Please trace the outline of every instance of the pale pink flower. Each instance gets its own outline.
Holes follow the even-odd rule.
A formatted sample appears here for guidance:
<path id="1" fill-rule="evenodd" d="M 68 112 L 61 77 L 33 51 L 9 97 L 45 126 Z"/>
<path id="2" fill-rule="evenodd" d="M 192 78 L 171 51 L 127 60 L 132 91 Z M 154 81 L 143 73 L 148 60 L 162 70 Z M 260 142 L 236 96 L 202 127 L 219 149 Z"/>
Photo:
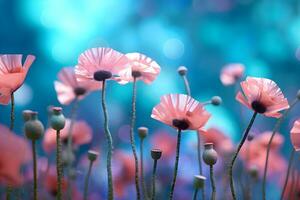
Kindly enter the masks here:
<path id="1" fill-rule="evenodd" d="M 65 67 L 58 73 L 58 77 L 59 81 L 55 81 L 54 83 L 55 91 L 56 89 L 58 99 L 61 104 L 67 105 L 71 103 L 75 98 L 81 99 L 85 97 L 88 93 L 92 91 L 101 89 L 103 85 L 97 82 L 81 82 L 77 81 L 75 74 L 74 68 L 72 67 Z"/>
<path id="2" fill-rule="evenodd" d="M 291 141 L 295 150 L 298 151 L 300 150 L 300 119 L 299 119 L 295 121 L 293 127 L 290 132 L 290 135 Z"/>
<path id="3" fill-rule="evenodd" d="M 75 68 L 75 73 L 78 81 L 102 81 L 106 79 L 114 79 L 114 76 L 117 76 L 121 70 L 125 69 L 129 63 L 128 58 L 123 54 L 117 51 L 110 48 L 93 48 L 87 50 L 80 55 L 78 60 L 78 64 Z"/>
<path id="4" fill-rule="evenodd" d="M 245 67 L 243 64 L 237 63 L 230 63 L 232 64 L 225 65 L 222 69 L 220 76 L 220 79 L 223 85 L 228 86 L 226 85 L 231 85 L 235 84 L 238 80 L 242 78 L 244 73 Z"/>
<path id="5" fill-rule="evenodd" d="M 119 83 L 124 84 L 134 81 L 134 77 L 136 77 L 136 80 L 141 80 L 148 84 L 149 84 L 154 81 L 160 72 L 160 67 L 155 61 L 148 57 L 142 54 L 138 53 L 129 53 L 125 55 L 130 61 L 130 63 L 124 70 L 120 71 L 119 76 L 121 77 L 117 78 L 117 79 Z"/>
<path id="6" fill-rule="evenodd" d="M 153 108 L 151 117 L 177 129 L 184 130 L 197 130 L 203 127 L 211 116 L 204 108 L 203 105 L 191 97 L 187 95 L 183 94 L 170 94 L 161 97 L 161 102 Z"/>
<path id="7" fill-rule="evenodd" d="M 74 146 L 78 146 L 89 143 L 91 141 L 92 137 L 92 130 L 88 124 L 84 121 L 76 121 L 73 126 L 71 134 L 72 136 L 72 142 Z M 56 131 L 49 127 L 46 131 L 43 141 L 43 146 L 44 150 L 48 153 L 52 151 L 56 148 Z M 65 127 L 60 131 L 60 136 L 62 141 L 65 142 L 67 141 L 71 120 L 67 118 Z"/>
<path id="8" fill-rule="evenodd" d="M 243 93 L 239 91 L 237 95 L 236 94 L 236 99 L 241 103 L 258 113 L 265 115 L 265 116 L 278 118 L 281 117 L 281 113 L 278 112 L 290 108 L 287 100 L 284 96 L 282 92 L 275 82 L 269 79 L 261 78 L 247 77 L 246 81 L 241 82 L 241 86 L 243 91 Z"/>
<path id="9" fill-rule="evenodd" d="M 5 105 L 9 103 L 11 96 L 11 94 L 17 90 L 23 83 L 26 77 L 28 71 L 31 65 L 35 59 L 35 56 L 31 55 L 28 55 L 23 65 L 22 62 L 22 55 L 20 54 L 9 54 L 5 55 L 0 55 L 0 104 L 5 104 Z"/>
<path id="10" fill-rule="evenodd" d="M 0 159 L 0 183 L 4 185 L 19 186 L 24 183 L 24 178 L 21 173 L 21 169 L 22 165 L 27 164 L 31 159 L 31 149 L 27 141 L 22 137 L 18 136 L 12 132 L 6 127 L 0 124 L 0 150 L 1 154 Z"/>

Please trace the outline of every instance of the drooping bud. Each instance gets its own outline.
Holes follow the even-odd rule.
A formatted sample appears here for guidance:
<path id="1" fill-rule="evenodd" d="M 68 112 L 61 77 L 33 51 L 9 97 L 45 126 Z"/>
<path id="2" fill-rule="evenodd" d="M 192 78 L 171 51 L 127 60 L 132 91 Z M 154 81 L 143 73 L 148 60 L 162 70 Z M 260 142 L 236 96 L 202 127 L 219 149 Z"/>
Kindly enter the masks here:
<path id="1" fill-rule="evenodd" d="M 50 124 L 53 129 L 58 131 L 64 128 L 65 126 L 65 120 L 66 122 L 64 115 L 62 113 L 62 108 L 60 107 L 53 107 L 52 109 L 53 113 L 50 118 Z"/>
<path id="2" fill-rule="evenodd" d="M 159 160 L 161 158 L 162 152 L 160 149 L 152 149 L 151 151 L 151 155 L 152 159 L 157 160 Z"/>
<path id="3" fill-rule="evenodd" d="M 180 66 L 180 68 L 179 66 L 177 70 L 179 74 L 179 75 L 183 76 L 186 75 L 186 74 L 188 70 L 185 66 Z"/>
<path id="4" fill-rule="evenodd" d="M 213 165 L 217 162 L 218 156 L 217 152 L 215 151 L 213 147 L 213 143 L 205 143 L 204 148 L 203 154 L 202 157 L 204 161 L 207 165 Z"/>
<path id="5" fill-rule="evenodd" d="M 93 150 L 89 150 L 88 153 L 88 159 L 92 162 L 94 162 L 97 158 L 99 155 L 99 153 L 98 152 Z"/>
<path id="6" fill-rule="evenodd" d="M 206 177 L 200 175 L 196 175 L 194 176 L 194 180 L 193 184 L 195 189 L 200 189 L 204 187 L 206 179 Z"/>
<path id="7" fill-rule="evenodd" d="M 211 99 L 211 104 L 215 106 L 220 106 L 218 105 L 222 104 L 222 98 L 219 96 L 213 96 Z"/>
<path id="8" fill-rule="evenodd" d="M 28 120 L 25 122 L 24 127 L 24 131 L 27 138 L 31 140 L 36 140 L 40 139 L 43 135 L 44 131 L 44 127 L 42 123 L 38 120 L 37 115 L 39 113 L 31 111 L 26 111 L 26 116 L 27 114 Z M 23 113 L 24 115 L 24 112 Z"/>
<path id="9" fill-rule="evenodd" d="M 147 137 L 148 133 L 148 128 L 146 127 L 139 127 L 138 130 L 138 134 L 141 139 L 143 139 Z"/>

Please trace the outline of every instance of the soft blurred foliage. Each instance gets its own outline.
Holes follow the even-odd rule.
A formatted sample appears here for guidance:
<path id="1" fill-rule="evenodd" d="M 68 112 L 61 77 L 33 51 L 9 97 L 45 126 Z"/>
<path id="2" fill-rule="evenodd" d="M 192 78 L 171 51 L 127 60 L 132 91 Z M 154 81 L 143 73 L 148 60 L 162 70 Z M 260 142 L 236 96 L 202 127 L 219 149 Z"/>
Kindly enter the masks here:
<path id="1" fill-rule="evenodd" d="M 137 126 L 149 126 L 151 136 L 165 130 L 173 134 L 173 130 L 150 118 L 151 110 L 163 94 L 172 93 L 185 93 L 183 83 L 176 70 L 179 65 L 186 65 L 189 70 L 188 76 L 193 96 L 200 101 L 208 101 L 214 94 L 223 97 L 223 105 L 219 107 L 208 107 L 213 116 L 207 127 L 217 127 L 237 141 L 241 136 L 242 130 L 252 114 L 235 101 L 236 87 L 223 87 L 218 76 L 223 65 L 233 62 L 240 62 L 246 65 L 246 75 L 270 78 L 276 82 L 290 101 L 294 98 L 300 84 L 299 78 L 300 42 L 300 1 L 296 0 L 141 0 L 38 0 L 0 0 L 0 53 L 19 53 L 36 55 L 37 58 L 30 70 L 24 86 L 16 93 L 16 132 L 22 135 L 22 125 L 21 110 L 30 109 L 38 111 L 43 123 L 47 124 L 47 106 L 52 105 L 59 105 L 53 85 L 58 71 L 65 66 L 75 66 L 80 53 L 91 47 L 111 47 L 122 52 L 141 52 L 151 57 L 160 64 L 162 71 L 157 80 L 152 85 L 138 84 L 137 113 Z M 107 93 L 111 127 L 115 140 L 115 148 L 121 148 L 130 151 L 128 136 L 128 125 L 130 121 L 132 84 L 122 86 L 110 81 Z M 88 148 L 101 146 L 101 153 L 105 147 L 104 135 L 102 131 L 102 113 L 100 105 L 100 92 L 95 92 L 81 102 L 78 117 L 86 120 L 94 129 L 94 138 L 92 144 L 84 146 L 81 152 L 85 153 Z M 186 180 L 190 181 L 198 168 L 189 162 L 194 161 L 196 153 L 193 147 L 196 137 L 194 133 L 186 133 L 183 137 L 185 147 L 182 153 L 181 173 L 185 173 Z M 298 106 L 286 121 L 281 131 L 286 137 L 284 152 L 289 152 L 291 147 L 288 135 L 293 121 L 297 116 Z M 255 124 L 254 131 L 260 132 L 272 129 L 276 120 L 259 117 Z M 9 124 L 9 106 L 1 106 L 0 122 Z M 105 183 L 104 170 L 96 172 L 102 174 L 103 180 L 95 180 Z M 67 117 L 71 108 L 65 106 L 64 112 Z M 146 158 L 150 160 L 149 153 L 150 146 L 148 142 Z M 104 151 L 101 157 L 105 157 Z"/>

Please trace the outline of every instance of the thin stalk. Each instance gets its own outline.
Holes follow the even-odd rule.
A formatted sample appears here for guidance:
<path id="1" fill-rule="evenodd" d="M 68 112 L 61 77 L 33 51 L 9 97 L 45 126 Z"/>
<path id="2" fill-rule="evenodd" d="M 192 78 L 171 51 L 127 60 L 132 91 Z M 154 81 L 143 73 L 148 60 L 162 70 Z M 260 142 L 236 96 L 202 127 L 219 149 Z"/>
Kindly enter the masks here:
<path id="1" fill-rule="evenodd" d="M 61 200 L 62 198 L 62 168 L 61 155 L 62 147 L 60 135 L 60 131 L 58 130 L 57 129 L 56 138 L 57 149 L 56 152 L 56 158 L 57 174 L 57 200 Z"/>
<path id="2" fill-rule="evenodd" d="M 10 130 L 13 130 L 14 128 L 15 114 L 15 103 L 14 98 L 14 94 L 12 91 L 11 96 L 11 105 L 10 120 Z"/>
<path id="3" fill-rule="evenodd" d="M 281 117 L 278 119 L 275 125 L 270 139 L 267 146 L 267 152 L 265 162 L 264 172 L 263 176 L 262 187 L 262 199 L 265 200 L 266 200 L 266 179 L 268 167 L 269 156 L 270 150 L 271 145 L 274 137 L 276 133 L 279 129 L 283 121 L 286 117 L 292 108 L 296 105 L 299 100 L 296 98 L 292 103 L 289 108 L 290 109 L 285 110 Z"/>
<path id="4" fill-rule="evenodd" d="M 245 131 L 242 139 L 239 144 L 237 149 L 233 156 L 232 160 L 229 166 L 229 172 L 230 184 L 231 192 L 233 200 L 234 200 L 238 199 L 236 197 L 234 186 L 233 173 L 233 169 L 235 161 L 244 143 L 247 138 L 249 132 L 252 126 L 257 115 L 257 111 L 256 113 L 255 111 L 250 121 L 248 126 Z"/>
<path id="5" fill-rule="evenodd" d="M 288 199 L 293 199 L 293 195 L 295 195 L 297 190 L 297 188 L 299 185 L 298 181 L 299 179 L 299 173 L 297 173 L 297 170 L 296 170 L 294 165 L 293 170 L 292 181 L 292 185 L 290 190 L 289 192 Z"/>
<path id="6" fill-rule="evenodd" d="M 94 161 L 90 161 L 89 165 L 88 172 L 85 178 L 84 191 L 84 200 L 87 200 L 88 198 L 88 189 L 89 181 L 91 173 L 93 162 Z"/>
<path id="7" fill-rule="evenodd" d="M 6 188 L 6 200 L 10 200 L 11 198 L 12 187 L 8 185 Z"/>
<path id="8" fill-rule="evenodd" d="M 216 188 L 214 178 L 213 165 L 210 165 L 210 177 L 211 185 L 212 189 L 211 200 L 215 200 L 216 198 Z"/>
<path id="9" fill-rule="evenodd" d="M 200 175 L 204 174 L 203 173 L 202 166 L 202 158 L 201 153 L 202 155 L 201 148 L 201 137 L 200 133 L 197 133 L 196 131 L 197 137 L 197 156 L 198 160 L 199 170 Z M 203 187 L 201 191 L 202 197 L 203 200 L 205 199 L 205 187 Z"/>
<path id="10" fill-rule="evenodd" d="M 152 195 L 151 199 L 154 200 L 155 198 L 155 186 L 156 174 L 157 164 L 157 160 L 154 160 L 153 168 L 152 177 L 152 193 L 151 197 Z"/>
<path id="11" fill-rule="evenodd" d="M 136 86 L 136 78 L 134 78 L 133 84 L 133 88 L 132 105 L 132 114 L 131 118 L 130 135 L 130 141 L 133 154 L 135 163 L 135 177 L 136 195 L 138 200 L 140 200 L 141 199 L 139 183 L 139 173 L 138 158 L 136 150 L 135 140 L 134 133 L 134 129 L 136 117 L 136 95 L 137 91 Z"/>
<path id="12" fill-rule="evenodd" d="M 180 150 L 181 135 L 181 131 L 182 130 L 178 129 L 177 139 L 176 154 L 175 163 L 173 177 L 171 188 L 169 196 L 169 200 L 172 200 L 173 199 L 173 195 L 176 182 L 177 175 L 178 169 L 179 158 Z"/>
<path id="13" fill-rule="evenodd" d="M 37 165 L 36 150 L 36 145 L 35 140 L 32 140 L 32 147 L 33 163 L 33 199 L 36 200 L 38 199 L 37 194 Z"/>
<path id="14" fill-rule="evenodd" d="M 144 199 L 147 199 L 148 198 L 148 194 L 146 188 L 144 173 L 144 157 L 143 152 L 144 140 L 143 137 L 140 141 L 140 163 L 141 167 L 140 165 L 141 171 L 141 182 L 142 188 Z"/>
<path id="15" fill-rule="evenodd" d="M 195 188 L 193 196 L 193 200 L 197 200 L 198 188 Z"/>
<path id="16" fill-rule="evenodd" d="M 185 88 L 186 92 L 188 96 L 191 96 L 191 92 L 189 82 L 186 76 L 186 75 L 181 76 L 183 77 Z"/>
<path id="17" fill-rule="evenodd" d="M 104 130 L 107 140 L 108 147 L 107 158 L 107 165 L 108 183 L 108 198 L 109 200 L 113 200 L 114 199 L 113 192 L 112 172 L 111 161 L 112 159 L 113 143 L 112 137 L 109 129 L 108 114 L 106 106 L 105 98 L 106 82 L 107 81 L 103 80 L 102 93 L 102 106 L 104 117 Z"/>
<path id="18" fill-rule="evenodd" d="M 294 156 L 295 151 L 293 147 L 291 154 L 290 155 L 289 163 L 288 164 L 288 168 L 285 179 L 284 185 L 281 193 L 280 200 L 282 200 L 285 192 L 289 177 L 291 168 L 293 162 Z"/>
<path id="19" fill-rule="evenodd" d="M 72 106 L 70 118 L 71 120 L 68 132 L 67 145 L 67 153 L 72 155 L 73 154 L 72 147 L 72 133 L 76 117 L 76 113 L 78 108 L 78 98 L 75 98 L 74 103 L 73 101 L 73 106 Z M 69 162 L 72 160 L 68 160 L 67 167 L 68 184 L 67 187 L 67 196 L 69 200 L 71 200 L 72 192 L 71 181 L 72 183 L 70 172 L 72 168 L 72 164 L 74 163 Z"/>

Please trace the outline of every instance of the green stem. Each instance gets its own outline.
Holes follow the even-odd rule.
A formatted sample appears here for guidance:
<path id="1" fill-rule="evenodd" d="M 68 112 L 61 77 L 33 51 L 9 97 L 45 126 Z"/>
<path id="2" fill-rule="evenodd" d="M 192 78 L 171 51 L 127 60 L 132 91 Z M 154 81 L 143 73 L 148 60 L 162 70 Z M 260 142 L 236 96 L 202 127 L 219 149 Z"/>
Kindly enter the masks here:
<path id="1" fill-rule="evenodd" d="M 198 189 L 199 188 L 195 188 L 193 196 L 193 200 L 196 200 L 197 199 Z M 203 198 L 203 200 L 204 200 L 204 199 Z"/>
<path id="2" fill-rule="evenodd" d="M 11 198 L 12 187 L 9 185 L 6 187 L 6 200 L 10 200 Z"/>
<path id="3" fill-rule="evenodd" d="M 155 198 L 155 192 L 156 194 L 155 190 L 155 186 L 156 174 L 157 164 L 157 160 L 154 160 L 153 170 L 152 175 L 152 198 L 150 199 L 154 200 Z"/>
<path id="4" fill-rule="evenodd" d="M 105 98 L 106 82 L 107 81 L 103 80 L 102 93 L 102 106 L 104 117 L 104 130 L 107 140 L 108 147 L 107 158 L 107 165 L 108 183 L 108 198 L 109 200 L 113 200 L 114 199 L 113 192 L 113 188 L 112 173 L 112 169 L 111 165 L 113 146 L 113 142 L 111 134 L 109 129 L 108 120 L 108 114 L 106 106 Z"/>
<path id="5" fill-rule="evenodd" d="M 289 108 L 290 109 L 285 110 L 281 117 L 278 119 L 275 125 L 270 139 L 267 146 L 267 152 L 265 162 L 264 172 L 263 176 L 262 187 L 262 199 L 265 200 L 266 200 L 266 179 L 268 167 L 269 155 L 271 147 L 272 142 L 275 135 L 278 131 L 283 121 L 286 117 L 292 108 L 296 105 L 299 100 L 296 98 L 292 103 Z"/>
<path id="6" fill-rule="evenodd" d="M 202 165 L 201 146 L 201 135 L 199 133 L 195 133 L 197 134 L 197 156 L 198 158 L 199 172 L 201 176 L 203 174 Z M 202 195 L 202 199 L 204 200 L 205 198 L 205 187 L 203 187 L 201 191 Z"/>
<path id="7" fill-rule="evenodd" d="M 177 175 L 178 169 L 179 158 L 180 150 L 181 135 L 181 131 L 182 130 L 178 129 L 177 139 L 176 154 L 175 163 L 173 177 L 171 188 L 169 196 L 169 200 L 172 200 L 173 199 L 173 195 L 176 182 Z"/>
<path id="8" fill-rule="evenodd" d="M 94 161 L 90 161 L 89 165 L 88 172 L 85 178 L 84 191 L 84 200 L 87 200 L 88 196 L 88 189 L 89 181 L 91 173 L 93 162 Z"/>
<path id="9" fill-rule="evenodd" d="M 293 162 L 294 156 L 295 151 L 293 147 L 291 154 L 290 153 L 290 157 L 288 165 L 288 169 L 286 175 L 284 184 L 281 194 L 280 200 L 282 200 L 285 192 L 286 188 L 290 173 L 291 167 Z"/>
<path id="10" fill-rule="evenodd" d="M 35 140 L 32 140 L 32 147 L 33 163 L 33 199 L 36 200 L 38 199 L 37 194 L 37 164 L 36 151 L 36 147 Z"/>
<path id="11" fill-rule="evenodd" d="M 189 82 L 186 76 L 186 75 L 181 76 L 183 77 L 185 88 L 186 92 L 188 96 L 191 96 L 191 92 Z"/>
<path id="12" fill-rule="evenodd" d="M 234 186 L 233 173 L 233 169 L 235 161 L 244 143 L 247 138 L 249 132 L 252 126 L 257 115 L 257 111 L 256 113 L 255 111 L 250 121 L 248 126 L 245 131 L 242 139 L 239 144 L 237 149 L 233 156 L 232 160 L 229 166 L 229 172 L 230 184 L 231 192 L 233 200 L 234 200 L 238 199 L 236 197 Z"/>
<path id="13" fill-rule="evenodd" d="M 146 188 L 144 173 L 144 160 L 143 162 L 144 158 L 143 153 L 144 140 L 143 137 L 140 141 L 140 157 L 141 161 L 140 159 L 141 177 L 141 182 L 142 188 L 144 199 L 148 199 L 148 194 Z"/>
<path id="14" fill-rule="evenodd" d="M 15 115 L 14 111 L 15 113 L 15 103 L 14 98 L 14 94 L 12 91 L 11 96 L 11 105 L 10 120 L 10 130 L 13 130 L 14 128 Z"/>
<path id="15" fill-rule="evenodd" d="M 78 108 L 78 98 L 75 98 L 74 103 L 73 101 L 73 106 L 72 106 L 70 118 L 71 120 L 68 132 L 67 145 L 67 154 L 72 157 L 73 153 L 72 146 L 72 133 L 76 117 L 76 113 Z M 71 181 L 72 183 L 71 176 L 71 172 L 70 174 L 72 167 L 73 162 L 72 164 L 71 158 L 67 163 L 67 174 L 68 178 L 67 193 L 68 200 L 71 200 L 72 192 Z"/>
<path id="16" fill-rule="evenodd" d="M 210 177 L 211 185 L 212 189 L 211 200 L 215 200 L 216 198 L 216 188 L 214 178 L 213 165 L 210 165 Z"/>
<path id="17" fill-rule="evenodd" d="M 132 105 L 132 114 L 131 118 L 130 135 L 130 141 L 133 154 L 135 163 L 135 177 L 136 195 L 138 200 L 142 199 L 141 198 L 139 184 L 139 171 L 138 162 L 138 158 L 136 150 L 135 140 L 134 133 L 134 129 L 136 117 L 136 95 L 137 91 L 136 86 L 136 78 L 134 78 L 133 84 L 133 88 Z"/>
<path id="18" fill-rule="evenodd" d="M 57 129 L 56 138 L 57 147 L 56 154 L 56 158 L 57 174 L 57 200 L 61 200 L 62 198 L 62 168 L 61 155 L 62 147 L 60 135 L 60 131 L 58 130 Z"/>

